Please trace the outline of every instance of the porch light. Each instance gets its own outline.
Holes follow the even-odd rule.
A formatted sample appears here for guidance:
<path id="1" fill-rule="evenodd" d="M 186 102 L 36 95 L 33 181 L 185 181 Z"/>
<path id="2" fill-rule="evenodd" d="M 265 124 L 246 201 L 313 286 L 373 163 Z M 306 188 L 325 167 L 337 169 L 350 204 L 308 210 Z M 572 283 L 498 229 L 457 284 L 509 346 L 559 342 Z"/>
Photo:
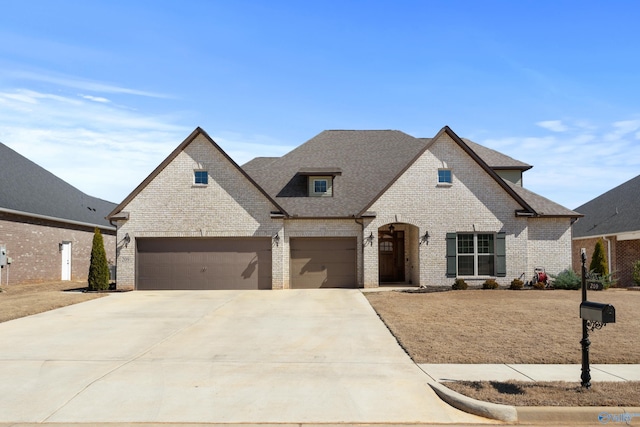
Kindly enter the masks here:
<path id="1" fill-rule="evenodd" d="M 127 247 L 131 240 L 129 233 L 126 233 L 124 237 L 123 236 L 123 241 L 125 248 Z"/>
<path id="2" fill-rule="evenodd" d="M 365 247 L 368 243 L 371 247 L 373 245 L 374 237 L 372 231 L 369 236 L 364 239 L 364 245 Z"/>
<path id="3" fill-rule="evenodd" d="M 424 235 L 420 237 L 420 240 L 419 245 L 425 244 L 428 245 L 430 236 L 428 232 L 426 230 Z"/>
<path id="4" fill-rule="evenodd" d="M 277 233 L 273 236 L 273 240 L 276 246 L 280 246 L 279 245 L 280 238 L 278 233 Z"/>

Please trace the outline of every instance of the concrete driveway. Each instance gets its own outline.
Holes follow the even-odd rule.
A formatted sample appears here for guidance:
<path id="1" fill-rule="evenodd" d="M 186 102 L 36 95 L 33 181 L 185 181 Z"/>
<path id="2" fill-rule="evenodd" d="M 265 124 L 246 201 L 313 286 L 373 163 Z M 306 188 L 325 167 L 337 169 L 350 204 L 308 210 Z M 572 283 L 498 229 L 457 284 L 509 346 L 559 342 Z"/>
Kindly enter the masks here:
<path id="1" fill-rule="evenodd" d="M 441 402 L 428 385 L 428 378 L 401 349 L 360 292 L 356 290 L 289 290 L 285 291 L 175 291 L 122 293 L 37 315 L 0 324 L 0 422 L 53 423 L 132 422 L 255 423 L 488 423 L 492 421 L 458 411 Z"/>

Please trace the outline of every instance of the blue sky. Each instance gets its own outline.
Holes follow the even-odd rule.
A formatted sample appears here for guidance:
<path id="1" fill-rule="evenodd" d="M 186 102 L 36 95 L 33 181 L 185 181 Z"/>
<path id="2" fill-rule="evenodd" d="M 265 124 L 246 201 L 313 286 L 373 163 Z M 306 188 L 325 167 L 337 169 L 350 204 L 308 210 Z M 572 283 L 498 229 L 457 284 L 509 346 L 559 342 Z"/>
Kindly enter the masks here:
<path id="1" fill-rule="evenodd" d="M 524 186 L 571 209 L 640 174 L 640 3 L 635 1 L 361 1 L 357 0 L 245 1 L 0 0 L 0 141 L 90 195 L 119 203 L 198 125 L 205 129 L 239 165 L 257 156 L 279 156 L 326 129 L 398 129 L 417 137 L 432 137 L 446 124 L 458 134 L 535 166 L 524 175 Z"/>

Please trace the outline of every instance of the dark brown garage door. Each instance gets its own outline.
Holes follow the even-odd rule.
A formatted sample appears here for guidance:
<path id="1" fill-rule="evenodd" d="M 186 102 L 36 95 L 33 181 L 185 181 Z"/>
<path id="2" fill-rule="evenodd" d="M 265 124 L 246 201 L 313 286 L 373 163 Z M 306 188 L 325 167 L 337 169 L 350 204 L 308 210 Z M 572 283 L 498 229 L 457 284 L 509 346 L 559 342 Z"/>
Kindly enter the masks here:
<path id="1" fill-rule="evenodd" d="M 291 252 L 291 288 L 297 289 L 308 288 L 356 288 L 356 238 L 291 238 L 290 242 Z"/>
<path id="2" fill-rule="evenodd" d="M 188 289 L 199 290 L 222 289 L 271 289 L 272 262 L 271 238 L 137 238 L 137 274 L 136 289 L 141 290 L 183 290 Z"/>

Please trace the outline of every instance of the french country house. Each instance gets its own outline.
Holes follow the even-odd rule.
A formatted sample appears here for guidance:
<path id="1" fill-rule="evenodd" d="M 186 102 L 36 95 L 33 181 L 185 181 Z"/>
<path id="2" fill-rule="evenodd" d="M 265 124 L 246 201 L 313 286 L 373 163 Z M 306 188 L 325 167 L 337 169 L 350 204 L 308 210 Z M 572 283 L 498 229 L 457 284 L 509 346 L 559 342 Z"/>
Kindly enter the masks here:
<path id="1" fill-rule="evenodd" d="M 601 195 L 579 207 L 575 209 L 585 216 L 573 225 L 573 269 L 577 272 L 581 272 L 581 249 L 585 249 L 587 256 L 587 269 L 597 241 L 602 240 L 605 251 L 608 265 L 618 286 L 625 287 L 634 286 L 633 275 L 633 266 L 640 258 L 640 175 Z"/>
<path id="2" fill-rule="evenodd" d="M 142 289 L 275 289 L 376 287 L 390 283 L 416 286 L 451 285 L 456 277 L 477 285 L 490 277 L 507 286 L 512 279 L 532 274 L 535 266 L 544 266 L 549 273 L 557 273 L 571 264 L 571 224 L 581 215 L 523 188 L 522 174 L 532 166 L 457 136 L 448 126 L 431 138 L 417 138 L 396 130 L 326 130 L 282 157 L 257 158 L 240 167 L 201 128 L 196 128 L 107 218 L 117 225 L 117 254 L 118 286 Z"/>
<path id="3" fill-rule="evenodd" d="M 105 216 L 115 208 L 116 204 L 87 195 L 0 142 L 0 286 L 10 286 L 18 284 L 65 280 L 87 281 L 94 231 L 95 227 L 101 230 L 108 259 L 115 264 L 116 227 L 106 220 Z"/>

